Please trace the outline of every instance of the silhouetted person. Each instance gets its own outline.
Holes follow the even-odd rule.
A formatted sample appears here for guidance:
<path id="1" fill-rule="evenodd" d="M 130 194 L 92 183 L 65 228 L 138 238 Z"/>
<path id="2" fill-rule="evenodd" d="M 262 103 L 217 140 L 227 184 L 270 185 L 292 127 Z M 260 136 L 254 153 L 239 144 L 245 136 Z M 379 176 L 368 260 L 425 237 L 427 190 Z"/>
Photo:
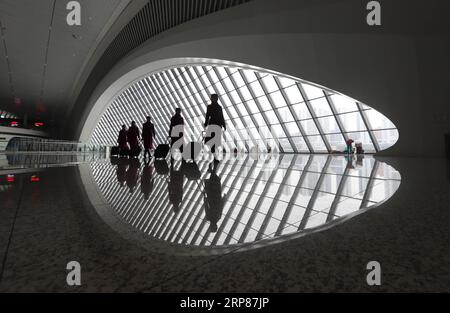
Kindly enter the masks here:
<path id="1" fill-rule="evenodd" d="M 173 205 L 173 210 L 175 214 L 179 211 L 181 202 L 182 202 L 183 192 L 183 172 L 180 170 L 174 170 L 173 163 L 172 161 L 170 169 L 170 178 L 168 186 L 169 196 L 169 200 L 172 205 Z"/>
<path id="2" fill-rule="evenodd" d="M 169 135 L 171 138 L 171 147 L 173 146 L 175 142 L 182 138 L 183 138 L 184 133 L 184 129 L 181 133 L 181 136 L 176 136 L 179 134 L 175 134 L 175 136 L 172 136 L 172 131 L 175 126 L 177 126 L 182 125 L 184 128 L 184 120 L 182 116 L 181 115 L 181 110 L 180 108 L 176 108 L 176 110 L 175 115 L 171 118 L 169 131 Z M 181 145 L 180 150 L 180 152 L 183 152 L 183 145 Z"/>
<path id="3" fill-rule="evenodd" d="M 353 154 L 353 147 L 352 145 L 354 141 L 353 140 L 349 138 L 349 139 L 346 140 L 346 150 L 345 152 L 349 154 Z"/>
<path id="4" fill-rule="evenodd" d="M 127 150 L 128 148 L 128 143 L 127 145 L 128 140 L 127 135 L 127 130 L 126 125 L 122 125 L 122 129 L 120 130 L 117 142 L 118 142 L 119 147 L 120 151 Z"/>
<path id="5" fill-rule="evenodd" d="M 130 150 L 133 151 L 133 150 L 139 148 L 140 132 L 134 121 L 132 121 L 131 124 L 130 128 L 128 130 L 127 135 L 127 139 L 130 146 Z"/>
<path id="6" fill-rule="evenodd" d="M 144 159 L 146 156 L 148 152 L 149 157 L 151 156 L 150 154 L 150 150 L 153 149 L 153 141 L 155 137 L 155 129 L 154 125 L 151 121 L 151 117 L 147 115 L 146 121 L 143 125 L 142 130 L 142 136 L 144 144 Z"/>
<path id="7" fill-rule="evenodd" d="M 226 130 L 226 127 L 224 118 L 222 108 L 218 103 L 218 94 L 212 94 L 210 98 L 212 104 L 208 105 L 204 125 L 206 129 L 206 133 L 211 135 L 206 137 L 205 138 L 205 143 L 208 143 L 213 137 L 214 134 L 218 143 L 217 146 L 221 146 L 222 131 L 219 132 L 219 133 L 208 131 L 208 126 L 215 125 L 222 129 Z M 216 149 L 216 144 L 212 144 L 211 149 L 211 153 L 215 153 Z M 218 132 L 218 128 L 217 131 Z"/>
<path id="8" fill-rule="evenodd" d="M 126 182 L 129 189 L 130 193 L 133 193 L 135 188 L 137 184 L 139 175 L 138 174 L 140 165 L 140 161 L 137 159 L 130 159 L 129 162 L 129 166 L 126 175 Z"/>
<path id="9" fill-rule="evenodd" d="M 120 158 L 118 162 L 117 168 L 116 171 L 117 181 L 118 181 L 120 186 L 123 187 L 125 184 L 126 180 L 126 176 L 128 164 L 128 159 L 124 158 Z"/>
<path id="10" fill-rule="evenodd" d="M 205 192 L 204 196 L 205 206 L 205 217 L 210 223 L 209 232 L 217 232 L 217 223 L 221 218 L 224 205 L 225 201 L 225 197 L 222 197 L 222 187 L 220 179 L 217 175 L 216 172 L 217 161 L 215 159 L 212 169 L 210 169 L 211 174 L 209 179 L 205 180 Z"/>
<path id="11" fill-rule="evenodd" d="M 148 200 L 153 190 L 153 181 L 152 177 L 153 173 L 153 166 L 149 163 L 151 162 L 145 162 L 145 163 L 141 176 L 141 191 L 144 196 L 144 200 Z"/>

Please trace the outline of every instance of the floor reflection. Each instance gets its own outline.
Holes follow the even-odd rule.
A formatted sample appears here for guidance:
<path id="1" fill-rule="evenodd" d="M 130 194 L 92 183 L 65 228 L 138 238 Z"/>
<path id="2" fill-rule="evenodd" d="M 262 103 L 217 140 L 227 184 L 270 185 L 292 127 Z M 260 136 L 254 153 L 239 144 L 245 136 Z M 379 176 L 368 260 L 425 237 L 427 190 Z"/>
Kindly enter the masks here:
<path id="1" fill-rule="evenodd" d="M 242 159 L 229 159 L 216 164 L 201 160 L 198 164 L 179 161 L 159 161 L 142 164 L 138 160 L 114 159 L 109 162 L 99 160 L 90 164 L 94 181 L 103 197 L 123 221 L 149 236 L 180 245 L 217 247 L 243 244 L 262 240 L 266 242 L 325 228 L 383 202 L 394 194 L 400 184 L 400 174 L 390 166 L 371 157 L 352 157 L 317 155 L 281 155 L 276 158 L 255 159 L 249 156 Z"/>

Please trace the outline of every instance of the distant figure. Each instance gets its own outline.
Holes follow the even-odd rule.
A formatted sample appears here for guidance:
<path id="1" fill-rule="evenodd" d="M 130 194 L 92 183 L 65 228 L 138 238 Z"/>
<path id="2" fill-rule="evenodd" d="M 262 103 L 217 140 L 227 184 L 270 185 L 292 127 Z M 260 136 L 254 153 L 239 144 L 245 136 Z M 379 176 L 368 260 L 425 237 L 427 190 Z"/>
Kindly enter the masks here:
<path id="1" fill-rule="evenodd" d="M 139 145 L 140 136 L 140 132 L 134 121 L 132 121 L 131 124 L 130 128 L 128 130 L 127 135 L 127 139 L 131 150 L 136 149 Z"/>
<path id="2" fill-rule="evenodd" d="M 182 116 L 181 115 L 181 110 L 180 108 L 176 108 L 175 113 L 175 115 L 171 118 L 169 131 L 169 135 L 171 138 L 171 147 L 173 146 L 176 141 L 183 138 L 184 132 L 185 131 L 181 132 L 181 136 L 172 136 L 172 131 L 175 126 L 177 126 L 182 125 L 184 128 L 184 120 Z M 181 145 L 180 150 L 180 152 L 183 152 L 183 145 Z"/>
<path id="3" fill-rule="evenodd" d="M 346 145 L 347 145 L 346 150 L 345 152 L 349 154 L 353 154 L 353 149 L 352 145 L 354 141 L 353 140 L 349 138 L 348 140 L 347 138 Z"/>
<path id="4" fill-rule="evenodd" d="M 170 171 L 170 179 L 168 184 L 169 198 L 170 203 L 173 205 L 173 210 L 175 214 L 179 211 L 183 196 L 183 172 L 180 170 L 174 170 L 173 163 L 175 162 L 171 162 Z"/>
<path id="5" fill-rule="evenodd" d="M 128 169 L 126 173 L 126 182 L 130 193 L 133 193 L 135 188 L 137 184 L 139 175 L 138 174 L 140 165 L 140 161 L 137 159 L 130 159 L 129 161 L 129 165 Z"/>
<path id="6" fill-rule="evenodd" d="M 147 162 L 146 161 L 143 170 L 141 174 L 141 191 L 144 196 L 144 199 L 147 200 L 150 198 L 150 194 L 152 193 L 153 189 L 153 178 L 152 180 L 153 172 L 153 167 L 150 163 L 150 161 Z"/>
<path id="7" fill-rule="evenodd" d="M 205 192 L 204 196 L 205 206 L 205 217 L 210 223 L 209 232 L 217 232 L 217 223 L 221 218 L 224 205 L 225 201 L 225 197 L 222 197 L 222 187 L 220 179 L 216 173 L 216 168 L 218 161 L 214 160 L 214 166 L 209 170 L 211 173 L 209 179 L 205 180 Z"/>
<path id="8" fill-rule="evenodd" d="M 210 143 L 211 147 L 211 152 L 214 154 L 216 150 L 216 145 L 221 147 L 222 131 L 222 127 L 226 132 L 226 127 L 224 118 L 222 108 L 218 103 L 218 94 L 212 94 L 210 98 L 212 104 L 208 105 L 204 125 L 206 129 L 206 133 L 211 135 L 206 137 L 205 138 L 205 144 L 208 144 L 215 134 L 215 142 Z M 208 126 L 215 125 L 219 127 L 214 127 L 214 130 Z"/>
<path id="9" fill-rule="evenodd" d="M 356 144 L 355 142 L 356 154 L 364 154 L 364 150 L 362 146 L 362 143 L 361 142 L 357 142 Z"/>
<path id="10" fill-rule="evenodd" d="M 126 125 L 122 125 L 122 129 L 120 130 L 117 142 L 118 142 L 119 148 L 122 151 L 128 149 L 128 147 L 127 140 L 128 142 L 127 135 L 127 130 Z"/>
<path id="11" fill-rule="evenodd" d="M 147 115 L 146 120 L 147 121 L 143 124 L 142 131 L 142 136 L 144 144 L 144 159 L 146 158 L 147 152 L 150 158 L 151 154 L 150 156 L 150 150 L 153 149 L 153 141 L 155 137 L 155 130 L 154 125 L 151 121 L 151 117 Z"/>

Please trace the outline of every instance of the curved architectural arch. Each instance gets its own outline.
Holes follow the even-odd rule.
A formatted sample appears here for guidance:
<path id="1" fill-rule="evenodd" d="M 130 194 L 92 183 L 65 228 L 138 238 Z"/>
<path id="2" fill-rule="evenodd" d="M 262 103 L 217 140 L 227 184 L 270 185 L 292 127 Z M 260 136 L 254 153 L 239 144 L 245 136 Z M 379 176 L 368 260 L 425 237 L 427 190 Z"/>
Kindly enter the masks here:
<path id="1" fill-rule="evenodd" d="M 157 130 L 157 143 L 163 142 L 169 120 L 176 107 L 183 108 L 186 124 L 186 132 L 189 138 L 198 138 L 201 132 L 206 107 L 211 93 L 219 94 L 228 128 L 224 136 L 225 148 L 229 151 L 235 148 L 248 150 L 253 147 L 265 152 L 269 147 L 283 152 L 306 153 L 327 153 L 344 150 L 347 138 L 362 143 L 366 152 L 374 153 L 391 147 L 398 139 L 398 132 L 395 126 L 390 120 L 374 109 L 335 91 L 291 76 L 254 66 L 221 60 L 193 58 L 177 58 L 153 62 L 137 68 L 123 76 L 110 86 L 97 100 L 84 126 L 81 139 L 88 139 L 97 144 L 115 144 L 117 132 L 121 124 L 128 124 L 132 119 L 139 123 L 148 115 L 153 117 Z"/>

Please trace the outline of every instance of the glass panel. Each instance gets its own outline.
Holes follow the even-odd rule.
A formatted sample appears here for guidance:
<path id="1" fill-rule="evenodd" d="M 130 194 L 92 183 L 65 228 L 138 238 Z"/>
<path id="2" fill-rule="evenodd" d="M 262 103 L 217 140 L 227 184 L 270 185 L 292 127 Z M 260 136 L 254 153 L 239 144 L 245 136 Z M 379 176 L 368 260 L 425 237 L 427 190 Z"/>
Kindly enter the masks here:
<path id="1" fill-rule="evenodd" d="M 284 90 L 290 103 L 291 104 L 298 103 L 304 101 L 302 96 L 297 86 L 295 85 L 294 85 Z"/>
<path id="2" fill-rule="evenodd" d="M 301 126 L 302 126 L 305 133 L 305 135 L 312 135 L 319 134 L 319 132 L 314 121 L 315 120 L 310 119 L 308 120 L 304 120 L 300 121 Z"/>
<path id="3" fill-rule="evenodd" d="M 361 131 L 366 130 L 366 128 L 359 112 L 353 112 L 355 113 L 340 114 L 339 117 L 343 125 L 344 130 L 347 132 L 357 131 Z"/>
<path id="4" fill-rule="evenodd" d="M 308 146 L 307 145 L 303 137 L 293 137 L 292 140 L 294 143 L 296 147 L 298 152 L 309 152 Z"/>
<path id="5" fill-rule="evenodd" d="M 274 92 L 274 91 L 278 90 L 278 87 L 274 80 L 273 76 L 269 75 L 262 79 L 262 82 L 267 90 L 268 93 Z"/>
<path id="6" fill-rule="evenodd" d="M 389 147 L 395 144 L 399 137 L 399 134 L 396 128 L 392 130 L 374 131 L 373 132 L 374 136 L 376 141 L 377 141 L 379 146 L 381 150 L 387 149 Z"/>
<path id="7" fill-rule="evenodd" d="M 289 123 L 285 124 L 285 126 L 288 132 L 291 137 L 296 136 L 301 136 L 301 134 L 296 123 L 294 122 Z"/>
<path id="8" fill-rule="evenodd" d="M 293 109 L 298 120 L 306 119 L 310 119 L 312 118 L 308 109 L 305 103 L 300 103 L 292 106 Z"/>
<path id="9" fill-rule="evenodd" d="M 337 151 L 345 151 L 343 150 L 347 147 L 346 146 L 345 140 L 342 134 L 330 134 L 332 135 L 327 135 L 325 136 L 328 141 L 330 145 L 332 150 Z"/>
<path id="10" fill-rule="evenodd" d="M 319 88 L 308 84 L 302 84 L 302 85 L 307 97 L 309 100 L 317 98 L 324 97 L 324 93 L 323 93 L 322 89 Z"/>
<path id="11" fill-rule="evenodd" d="M 311 106 L 316 116 L 317 117 L 329 115 L 332 115 L 332 112 L 329 106 L 328 101 L 324 98 L 320 98 L 315 100 L 310 101 Z"/>
<path id="12" fill-rule="evenodd" d="M 285 139 L 286 135 L 283 130 L 280 124 L 276 124 L 271 126 L 272 133 L 277 137 L 275 138 L 280 138 L 284 137 Z"/>
<path id="13" fill-rule="evenodd" d="M 278 111 L 281 121 L 281 122 L 285 123 L 286 122 L 290 122 L 294 121 L 294 119 L 291 114 L 289 108 L 285 107 L 284 108 L 280 108 L 276 110 Z"/>
<path id="14" fill-rule="evenodd" d="M 254 71 L 244 69 L 243 72 L 244 76 L 249 83 L 250 83 L 256 80 L 257 78 L 254 72 Z"/>
<path id="15" fill-rule="evenodd" d="M 371 129 L 380 129 L 395 128 L 394 124 L 383 115 L 377 111 L 373 109 L 368 110 L 364 111 L 364 114 L 367 116 Z"/>
<path id="16" fill-rule="evenodd" d="M 276 92 L 269 94 L 270 97 L 273 103 L 274 107 L 279 108 L 287 105 L 280 91 L 276 91 Z"/>
<path id="17" fill-rule="evenodd" d="M 262 96 L 262 97 L 257 98 L 263 111 L 266 111 L 272 109 L 271 105 L 270 105 L 269 101 L 266 96 Z"/>
<path id="18" fill-rule="evenodd" d="M 324 144 L 322 139 L 321 136 L 308 136 L 308 139 L 311 145 L 314 152 L 327 152 L 327 150 L 325 144 Z"/>
<path id="19" fill-rule="evenodd" d="M 259 81 L 255 81 L 249 85 L 250 89 L 252 90 L 256 97 L 260 97 L 260 96 L 264 95 L 264 92 L 261 86 Z"/>
<path id="20" fill-rule="evenodd" d="M 340 133 L 340 130 L 338 125 L 336 121 L 334 116 L 329 116 L 331 117 L 324 117 L 316 119 L 319 121 L 319 122 L 322 128 L 322 131 L 325 133 Z"/>
<path id="21" fill-rule="evenodd" d="M 295 81 L 291 79 L 284 77 L 278 77 L 278 79 L 282 87 L 285 88 L 291 86 L 295 84 Z"/>
<path id="22" fill-rule="evenodd" d="M 333 103 L 337 113 L 344 113 L 346 112 L 357 111 L 358 109 L 355 101 L 343 96 L 334 94 L 330 97 Z"/>

